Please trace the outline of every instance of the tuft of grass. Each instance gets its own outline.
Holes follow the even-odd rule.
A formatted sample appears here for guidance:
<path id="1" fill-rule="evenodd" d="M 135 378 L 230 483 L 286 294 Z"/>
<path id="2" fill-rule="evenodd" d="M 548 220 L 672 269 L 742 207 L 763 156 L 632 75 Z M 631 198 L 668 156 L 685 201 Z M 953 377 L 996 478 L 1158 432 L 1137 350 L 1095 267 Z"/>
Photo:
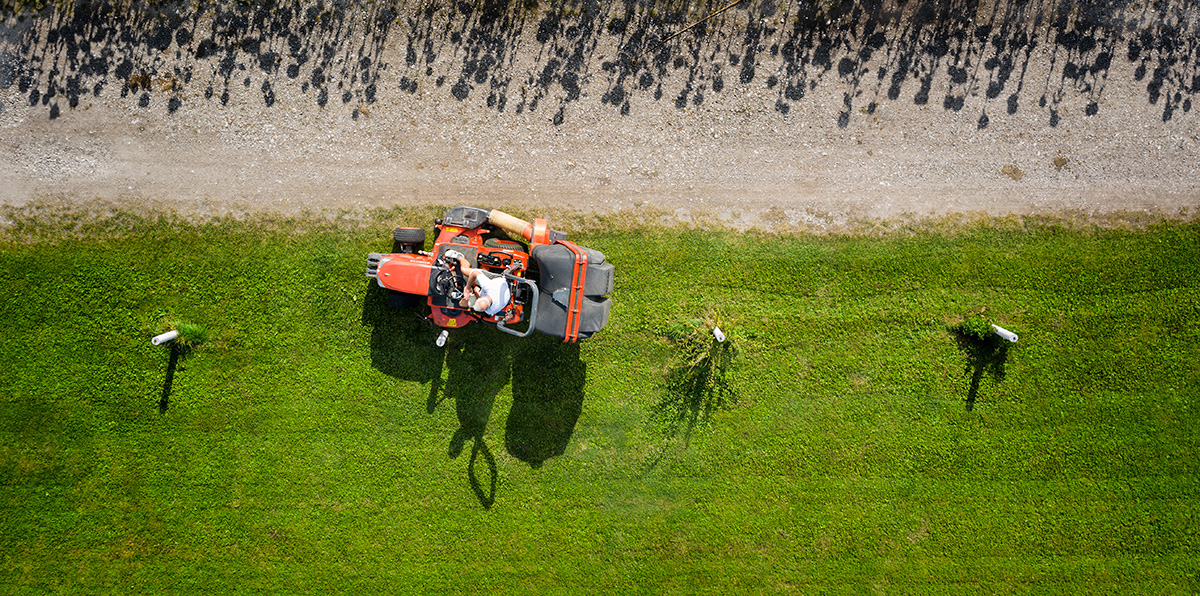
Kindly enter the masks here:
<path id="1" fill-rule="evenodd" d="M 200 347 L 209 341 L 210 333 L 208 327 L 196 323 L 185 321 L 175 321 L 170 324 L 170 328 L 179 332 L 176 342 L 184 351 L 192 351 Z"/>
<path id="2" fill-rule="evenodd" d="M 954 328 L 963 335 L 979 340 L 985 340 L 994 334 L 991 321 L 984 317 L 979 315 L 967 316 L 964 321 Z"/>

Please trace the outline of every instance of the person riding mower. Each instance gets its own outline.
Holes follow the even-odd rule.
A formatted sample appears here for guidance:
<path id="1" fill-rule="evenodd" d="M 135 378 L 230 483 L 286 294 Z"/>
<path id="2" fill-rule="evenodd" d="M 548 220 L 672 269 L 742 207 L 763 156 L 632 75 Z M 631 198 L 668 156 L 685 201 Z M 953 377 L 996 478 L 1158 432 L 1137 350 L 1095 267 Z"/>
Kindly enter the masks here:
<path id="1" fill-rule="evenodd" d="M 536 330 L 572 343 L 589 337 L 607 325 L 611 303 L 607 296 L 613 289 L 613 265 L 607 262 L 603 253 L 569 242 L 566 234 L 549 228 L 546 220 L 539 218 L 530 223 L 497 210 L 458 206 L 434 221 L 435 240 L 431 252 L 424 251 L 425 230 L 421 228 L 397 228 L 394 232 L 395 250 L 391 253 L 369 253 L 366 274 L 391 293 L 395 305 L 410 305 L 423 301 L 430 309 L 429 319 L 447 331 L 477 322 L 523 338 Z"/>

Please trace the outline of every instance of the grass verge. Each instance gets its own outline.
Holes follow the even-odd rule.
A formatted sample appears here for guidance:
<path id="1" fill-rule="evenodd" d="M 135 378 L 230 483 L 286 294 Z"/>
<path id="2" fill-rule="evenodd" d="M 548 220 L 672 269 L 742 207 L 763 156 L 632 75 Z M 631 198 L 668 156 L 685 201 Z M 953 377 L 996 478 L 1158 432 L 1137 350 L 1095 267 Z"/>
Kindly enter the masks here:
<path id="1" fill-rule="evenodd" d="M 1070 229 L 1047 221 L 997 222 L 868 237 L 784 237 L 724 232 L 626 228 L 576 235 L 618 265 L 611 324 L 578 347 L 539 337 L 519 340 L 480 328 L 455 332 L 445 350 L 432 346 L 436 332 L 412 313 L 393 311 L 362 275 L 366 253 L 388 249 L 388 228 L 372 222 L 344 229 L 331 220 L 227 221 L 204 224 L 123 215 L 87 228 L 18 222 L 0 254 L 0 539 L 0 592 L 259 591 L 775 593 L 826 591 L 967 593 L 1012 591 L 1192 593 L 1197 590 L 1200 346 L 1200 224 L 1163 222 L 1139 231 Z M 724 388 L 737 394 L 682 437 L 671 432 L 660 413 L 689 400 L 673 400 L 667 378 L 679 355 L 671 337 L 680 323 L 716 312 L 739 348 Z M 209 330 L 206 344 L 170 367 L 170 352 L 147 341 L 168 320 L 186 320 Z M 1001 354 L 955 330 L 972 317 L 983 317 L 1022 335 Z"/>

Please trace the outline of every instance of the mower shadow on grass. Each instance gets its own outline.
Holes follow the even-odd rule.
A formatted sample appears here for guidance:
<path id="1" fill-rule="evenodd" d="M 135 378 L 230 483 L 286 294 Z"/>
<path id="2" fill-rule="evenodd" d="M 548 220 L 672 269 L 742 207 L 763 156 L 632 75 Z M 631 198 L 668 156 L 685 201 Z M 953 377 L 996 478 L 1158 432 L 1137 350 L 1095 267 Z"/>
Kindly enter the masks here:
<path id="1" fill-rule="evenodd" d="M 473 491 L 486 510 L 494 504 L 498 469 L 493 455 L 485 442 L 484 434 L 497 396 L 510 379 L 514 349 L 514 337 L 473 326 L 454 332 L 447 344 L 445 361 L 448 374 L 443 391 L 445 399 L 453 399 L 460 426 L 451 437 L 448 454 L 452 458 L 458 458 L 467 439 L 473 439 L 473 447 L 468 466 L 468 478 Z M 481 454 L 487 467 L 488 481 L 486 490 L 480 480 L 476 465 Z"/>
<path id="2" fill-rule="evenodd" d="M 396 309 L 388 305 L 388 292 L 374 281 L 370 281 L 365 295 L 361 323 L 372 328 L 370 343 L 371 362 L 373 367 L 387 375 L 401 380 L 431 384 L 427 410 L 431 413 L 436 406 L 441 387 L 441 372 L 446 351 L 434 345 L 435 331 L 431 323 L 425 318 L 428 313 L 427 307 Z"/>
<path id="3" fill-rule="evenodd" d="M 954 328 L 953 333 L 959 350 L 963 353 L 966 361 L 966 368 L 971 374 L 971 379 L 965 403 L 966 410 L 971 412 L 976 401 L 981 381 L 985 374 L 989 374 L 997 384 L 1005 378 L 1005 365 L 1008 353 L 1009 343 L 995 335 L 990 335 L 985 338 L 979 338 Z"/>
<path id="4" fill-rule="evenodd" d="M 559 339 L 535 333 L 522 342 L 513 365 L 512 391 L 513 402 L 506 424 L 505 442 L 507 450 L 513 456 L 535 468 L 540 467 L 547 459 L 564 454 L 582 410 L 586 380 L 586 364 L 580 358 L 580 347 L 578 343 L 564 343 Z"/>
<path id="5" fill-rule="evenodd" d="M 431 385 L 425 409 L 431 414 L 446 399 L 452 400 L 460 426 L 449 439 L 448 456 L 457 459 L 470 439 L 473 444 L 467 473 L 472 490 L 486 509 L 494 504 L 498 472 L 495 459 L 484 438 L 496 397 L 511 381 L 513 402 L 506 424 L 505 445 L 509 454 L 537 469 L 549 458 L 564 454 L 582 410 L 586 370 L 577 344 L 566 344 L 553 337 L 537 334 L 521 339 L 477 324 L 450 332 L 446 346 L 438 349 L 433 342 L 438 330 L 426 320 L 427 306 L 397 309 L 389 306 L 386 291 L 371 281 L 364 300 L 362 323 L 372 327 L 370 350 L 373 367 L 389 376 L 408 381 Z M 482 457 L 487 472 L 476 465 Z M 443 367 L 447 372 L 443 383 Z"/>

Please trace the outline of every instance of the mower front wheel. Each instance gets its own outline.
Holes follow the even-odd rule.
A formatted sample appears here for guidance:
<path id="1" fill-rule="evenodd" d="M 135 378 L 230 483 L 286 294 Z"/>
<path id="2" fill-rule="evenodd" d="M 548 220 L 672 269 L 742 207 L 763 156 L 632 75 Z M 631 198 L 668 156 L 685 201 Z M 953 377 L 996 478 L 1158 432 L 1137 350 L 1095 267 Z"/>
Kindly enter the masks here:
<path id="1" fill-rule="evenodd" d="M 393 233 L 393 237 L 396 247 L 396 252 L 410 253 L 414 253 L 423 249 L 427 232 L 422 228 L 406 228 L 396 228 Z"/>

